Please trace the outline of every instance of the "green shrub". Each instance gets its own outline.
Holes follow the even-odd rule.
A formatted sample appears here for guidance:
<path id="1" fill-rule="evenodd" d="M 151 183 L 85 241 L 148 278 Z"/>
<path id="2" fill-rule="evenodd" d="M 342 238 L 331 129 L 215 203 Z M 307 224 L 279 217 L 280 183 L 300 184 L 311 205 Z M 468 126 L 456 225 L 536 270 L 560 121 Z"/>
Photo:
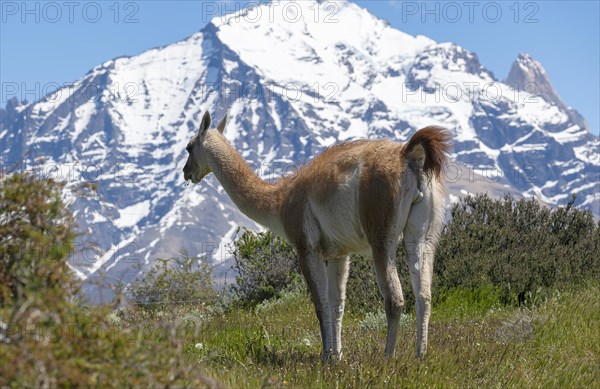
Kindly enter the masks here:
<path id="1" fill-rule="evenodd" d="M 236 240 L 233 246 L 233 254 L 235 263 L 233 267 L 236 272 L 236 283 L 230 288 L 236 302 L 246 306 L 254 306 L 259 303 L 277 296 L 291 283 L 300 277 L 299 267 L 296 253 L 292 246 L 284 240 L 269 231 L 260 233 L 244 230 L 240 237 Z"/>
<path id="2" fill-rule="evenodd" d="M 219 384 L 202 374 L 202 367 L 190 362 L 183 352 L 185 345 L 198 334 L 198 326 L 188 317 L 174 316 L 150 320 L 140 314 L 127 324 L 114 314 L 116 305 L 96 306 L 83 306 L 78 298 L 78 283 L 67 265 L 74 235 L 72 218 L 59 197 L 64 186 L 54 181 L 16 174 L 0 179 L 0 387 L 173 387 L 215 387 Z M 153 280 L 167 280 L 171 276 L 157 276 Z M 185 276 L 183 280 L 190 281 L 195 278 Z M 142 309 L 133 314 L 145 313 Z"/>
<path id="3" fill-rule="evenodd" d="M 211 265 L 203 258 L 201 259 L 190 257 L 186 251 L 182 249 L 180 256 L 167 259 L 157 259 L 155 264 L 146 272 L 139 276 L 129 289 L 132 303 L 145 309 L 158 310 L 184 306 L 209 306 L 216 303 L 218 295 L 213 285 Z"/>
<path id="4" fill-rule="evenodd" d="M 533 199 L 514 200 L 510 195 L 498 200 L 491 199 L 486 195 L 468 196 L 452 207 L 451 222 L 446 225 L 442 234 L 436 255 L 434 293 L 436 289 L 458 287 L 475 288 L 490 285 L 500 286 L 504 303 L 522 302 L 541 291 L 562 287 L 589 279 L 597 279 L 600 275 L 600 231 L 590 212 L 574 209 L 572 199 L 565 207 L 552 210 Z"/>
<path id="5" fill-rule="evenodd" d="M 308 291 L 303 278 L 298 275 L 292 282 L 279 293 L 279 295 L 267 300 L 262 301 L 255 306 L 255 312 L 259 314 L 276 312 L 279 309 L 289 309 L 289 307 L 303 303 L 308 295 Z"/>
<path id="6" fill-rule="evenodd" d="M 383 299 L 378 288 L 372 257 L 364 256 L 352 255 L 347 288 L 347 302 L 346 306 L 349 312 L 363 313 L 368 312 L 373 312 L 383 306 Z M 397 250 L 396 257 L 397 269 L 403 292 L 405 305 L 404 312 L 411 312 L 414 306 L 415 300 L 407 264 L 406 259 L 406 255 L 402 246 L 400 245 Z"/>
<path id="7" fill-rule="evenodd" d="M 41 307 L 45 299 L 65 300 L 73 296 L 77 289 L 77 284 L 67 264 L 68 257 L 73 247 L 73 220 L 69 212 L 64 208 L 61 198 L 62 184 L 52 180 L 39 180 L 30 175 L 16 174 L 0 179 L 0 307 L 11 308 L 26 306 Z"/>
<path id="8" fill-rule="evenodd" d="M 346 309 L 350 312 L 357 312 L 361 313 L 368 312 L 375 312 L 383 307 L 382 300 L 377 283 L 372 259 L 368 256 L 364 256 L 352 255 L 350 261 L 350 265 L 347 288 Z"/>

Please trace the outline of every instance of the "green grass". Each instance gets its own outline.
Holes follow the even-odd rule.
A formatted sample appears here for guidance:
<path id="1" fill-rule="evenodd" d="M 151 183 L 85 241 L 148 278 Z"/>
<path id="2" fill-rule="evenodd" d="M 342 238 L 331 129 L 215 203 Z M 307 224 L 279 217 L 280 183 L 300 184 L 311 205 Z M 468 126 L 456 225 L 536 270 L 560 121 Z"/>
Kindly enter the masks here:
<path id="1" fill-rule="evenodd" d="M 552 295 L 523 309 L 499 305 L 499 295 L 496 289 L 448 290 L 434 305 L 431 319 L 429 353 L 421 362 L 415 356 L 415 321 L 411 313 L 405 316 L 400 327 L 397 355 L 389 361 L 384 358 L 385 320 L 380 311 L 367 315 L 349 312 L 344 319 L 344 359 L 340 363 L 321 366 L 318 324 L 311 304 L 304 292 L 285 292 L 281 299 L 262 303 L 255 310 L 237 309 L 225 313 L 204 308 L 188 308 L 162 314 L 127 310 L 120 313 L 93 310 L 73 316 L 75 331 L 69 336 L 57 337 L 58 341 L 44 342 L 29 336 L 17 345 L 0 344 L 0 358 L 7 362 L 0 370 L 0 384 L 12 387 L 28 387 L 46 383 L 50 386 L 71 386 L 86 383 L 91 386 L 178 387 L 216 386 L 221 387 L 410 387 L 600 387 L 600 284 L 588 284 L 583 287 Z M 101 326 L 93 326 L 99 317 L 103 317 Z"/>
<path id="2" fill-rule="evenodd" d="M 494 290 L 454 291 L 434 309 L 431 322 L 429 353 L 421 362 L 415 356 L 415 333 L 414 320 L 406 320 L 400 328 L 397 356 L 387 362 L 383 357 L 385 326 L 366 326 L 360 315 L 346 316 L 344 323 L 344 359 L 341 363 L 320 367 L 320 344 L 318 327 L 312 306 L 307 298 L 288 298 L 286 302 L 252 312 L 234 312 L 209 320 L 185 350 L 190 362 L 204 366 L 211 376 L 227 387 L 257 387 L 265 384 L 295 387 L 378 387 L 382 386 L 405 387 L 439 386 L 452 387 L 600 387 L 600 292 L 598 286 L 589 286 L 578 291 L 556 295 L 538 306 L 516 309 L 502 308 L 492 302 L 498 297 Z M 202 350 L 195 347 L 196 343 L 202 343 Z"/>

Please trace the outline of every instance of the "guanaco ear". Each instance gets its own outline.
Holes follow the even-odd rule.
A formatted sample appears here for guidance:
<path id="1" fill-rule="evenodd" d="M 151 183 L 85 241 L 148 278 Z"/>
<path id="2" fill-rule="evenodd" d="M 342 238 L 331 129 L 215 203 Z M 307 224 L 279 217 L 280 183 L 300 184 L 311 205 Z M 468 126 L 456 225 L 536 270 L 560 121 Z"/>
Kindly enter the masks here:
<path id="1" fill-rule="evenodd" d="M 205 132 L 205 131 L 209 129 L 211 124 L 211 116 L 209 112 L 207 111 L 206 111 L 202 119 L 198 132 L 199 135 L 203 135 Z"/>
<path id="2" fill-rule="evenodd" d="M 229 112 L 227 112 L 219 124 L 218 124 L 217 129 L 222 135 L 223 133 L 227 123 L 228 113 Z"/>

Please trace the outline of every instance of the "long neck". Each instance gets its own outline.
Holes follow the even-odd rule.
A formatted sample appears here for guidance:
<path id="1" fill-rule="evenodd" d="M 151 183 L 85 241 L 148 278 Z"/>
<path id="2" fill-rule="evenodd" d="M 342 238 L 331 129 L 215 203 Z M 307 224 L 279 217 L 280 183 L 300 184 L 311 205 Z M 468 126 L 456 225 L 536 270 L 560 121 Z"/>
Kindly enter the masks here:
<path id="1" fill-rule="evenodd" d="M 279 213 L 281 205 L 279 191 L 276 185 L 263 180 L 258 176 L 254 172 L 237 152 L 220 134 L 210 131 L 205 141 L 205 148 L 211 159 L 211 169 L 231 199 L 244 214 L 261 225 L 276 230 L 280 229 L 280 220 Z"/>

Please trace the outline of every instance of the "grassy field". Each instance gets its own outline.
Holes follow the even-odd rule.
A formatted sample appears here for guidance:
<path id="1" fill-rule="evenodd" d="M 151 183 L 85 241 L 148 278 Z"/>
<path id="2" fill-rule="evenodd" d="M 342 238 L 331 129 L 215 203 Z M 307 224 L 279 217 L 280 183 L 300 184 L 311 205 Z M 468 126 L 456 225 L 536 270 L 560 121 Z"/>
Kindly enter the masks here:
<path id="1" fill-rule="evenodd" d="M 147 341 L 168 341 L 170 337 L 185 337 L 182 352 L 186 362 L 199 374 L 211 377 L 214 381 L 205 381 L 210 385 L 230 387 L 525 387 L 600 387 L 600 290 L 596 284 L 572 292 L 558 293 L 545 301 L 533 303 L 529 308 L 504 308 L 495 303 L 493 290 L 455 292 L 434 308 L 431 324 L 429 353 L 421 362 L 415 358 L 415 326 L 413 316 L 405 315 L 401 326 L 397 355 L 389 361 L 383 357 L 385 319 L 383 314 L 347 315 L 344 321 L 344 361 L 321 367 L 318 327 L 311 303 L 303 293 L 288 293 L 280 300 L 264 303 L 253 311 L 241 310 L 203 319 L 194 312 L 179 315 L 179 334 L 173 329 L 177 322 L 166 316 L 164 321 L 171 334 L 156 335 L 155 318 Z"/>
<path id="2" fill-rule="evenodd" d="M 445 293 L 445 297 L 434 306 L 431 323 L 429 353 L 421 362 L 415 358 L 415 322 L 410 312 L 402 317 L 397 355 L 389 361 L 384 358 L 385 318 L 382 313 L 366 314 L 348 313 L 344 319 L 344 359 L 340 363 L 321 366 L 318 326 L 312 305 L 304 291 L 286 292 L 280 299 L 263 302 L 254 309 L 232 309 L 222 312 L 214 308 L 190 307 L 172 311 L 156 311 L 104 308 L 71 311 L 70 322 L 47 325 L 53 318 L 40 316 L 38 331 L 28 327 L 19 341 L 7 344 L 0 342 L 0 387 L 69 387 L 82 385 L 104 387 L 312 387 L 483 387 L 600 388 L 600 286 L 594 282 L 569 291 L 551 294 L 542 301 L 529 301 L 527 309 L 499 305 L 496 289 L 461 290 Z"/>

